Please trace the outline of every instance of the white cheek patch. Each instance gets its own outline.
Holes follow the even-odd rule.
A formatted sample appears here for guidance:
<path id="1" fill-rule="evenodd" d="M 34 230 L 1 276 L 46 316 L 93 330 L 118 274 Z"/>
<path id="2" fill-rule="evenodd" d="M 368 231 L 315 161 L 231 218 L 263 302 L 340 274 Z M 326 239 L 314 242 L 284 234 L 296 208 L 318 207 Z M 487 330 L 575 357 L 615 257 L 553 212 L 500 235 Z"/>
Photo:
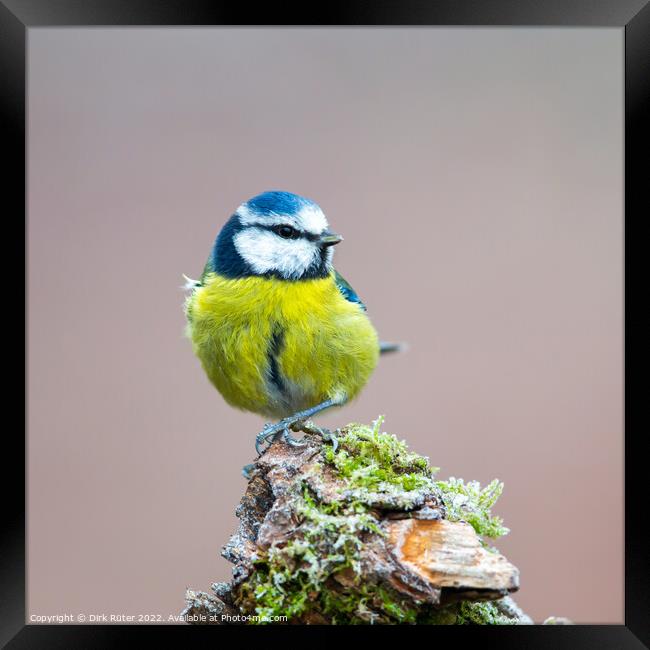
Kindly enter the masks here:
<path id="1" fill-rule="evenodd" d="M 317 246 L 313 243 L 303 239 L 283 239 L 272 232 L 256 228 L 246 228 L 235 235 L 233 240 L 236 250 L 256 274 L 263 274 L 273 270 L 288 279 L 297 279 L 318 260 L 319 252 Z"/>

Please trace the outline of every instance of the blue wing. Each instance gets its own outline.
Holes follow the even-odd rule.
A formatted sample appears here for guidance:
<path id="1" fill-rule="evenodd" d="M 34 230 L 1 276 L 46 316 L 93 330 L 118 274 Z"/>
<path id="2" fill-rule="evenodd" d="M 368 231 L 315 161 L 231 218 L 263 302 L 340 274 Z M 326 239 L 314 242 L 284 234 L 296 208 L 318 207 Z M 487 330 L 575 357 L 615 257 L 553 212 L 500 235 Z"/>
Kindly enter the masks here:
<path id="1" fill-rule="evenodd" d="M 335 270 L 334 272 L 335 276 L 335 281 L 341 293 L 348 301 L 359 304 L 364 311 L 366 310 L 366 307 L 362 301 L 349 283 Z"/>
<path id="2" fill-rule="evenodd" d="M 353 303 L 359 304 L 362 309 L 366 312 L 366 307 L 352 287 L 336 270 L 334 272 L 336 285 L 345 299 Z M 400 343 L 380 342 L 379 345 L 381 355 L 393 352 L 405 350 L 405 345 Z"/>

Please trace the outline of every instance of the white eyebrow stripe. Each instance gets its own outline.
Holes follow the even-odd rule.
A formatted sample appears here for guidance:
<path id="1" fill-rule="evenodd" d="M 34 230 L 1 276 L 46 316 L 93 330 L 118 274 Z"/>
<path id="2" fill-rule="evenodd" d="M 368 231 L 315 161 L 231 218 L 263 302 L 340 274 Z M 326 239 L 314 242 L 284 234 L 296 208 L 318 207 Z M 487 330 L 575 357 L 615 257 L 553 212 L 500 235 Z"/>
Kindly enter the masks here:
<path id="1" fill-rule="evenodd" d="M 257 224 L 261 223 L 262 216 L 258 214 L 251 211 L 248 207 L 246 203 L 240 205 L 236 211 L 242 225 L 250 225 Z"/>
<path id="2" fill-rule="evenodd" d="M 281 215 L 260 216 L 254 215 L 246 219 L 247 220 L 242 219 L 240 214 L 240 220 L 244 226 L 256 226 L 265 227 L 279 225 L 289 225 L 299 230 L 303 229 L 300 222 L 295 216 Z"/>
<path id="3" fill-rule="evenodd" d="M 289 225 L 300 231 L 304 231 L 314 235 L 318 235 L 328 228 L 328 223 L 322 211 L 317 207 L 308 205 L 301 208 L 297 215 L 275 214 L 261 215 L 251 211 L 246 204 L 242 204 L 236 212 L 243 226 L 250 226 Z"/>
<path id="4" fill-rule="evenodd" d="M 312 234 L 316 235 L 320 234 L 328 228 L 328 223 L 321 209 L 316 206 L 308 205 L 300 209 L 298 215 L 299 219 L 302 224 L 302 229 Z"/>

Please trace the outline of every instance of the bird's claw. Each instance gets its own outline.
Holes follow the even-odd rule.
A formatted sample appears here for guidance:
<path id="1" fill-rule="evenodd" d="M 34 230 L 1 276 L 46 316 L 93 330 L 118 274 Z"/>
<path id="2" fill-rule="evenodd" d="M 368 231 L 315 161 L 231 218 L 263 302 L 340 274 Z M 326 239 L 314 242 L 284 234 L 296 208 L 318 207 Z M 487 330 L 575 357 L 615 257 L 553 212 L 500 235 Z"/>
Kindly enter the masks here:
<path id="1" fill-rule="evenodd" d="M 338 448 L 338 439 L 335 432 L 328 429 L 319 427 L 315 425 L 310 421 L 302 423 L 299 430 L 312 434 L 321 436 L 322 440 L 332 443 L 333 451 L 336 452 Z"/>
<path id="2" fill-rule="evenodd" d="M 306 443 L 301 440 L 294 438 L 290 433 L 290 426 L 286 426 L 283 431 L 283 440 L 289 445 L 295 447 L 300 447 L 305 445 Z"/>
<path id="3" fill-rule="evenodd" d="M 337 435 L 334 433 L 330 433 L 333 450 L 335 454 L 337 450 L 339 445 Z"/>
<path id="4" fill-rule="evenodd" d="M 329 430 L 325 429 L 322 434 L 323 440 L 328 441 L 332 443 L 332 449 L 333 453 L 336 453 L 338 446 L 338 438 L 335 433 Z"/>
<path id="5" fill-rule="evenodd" d="M 295 447 L 302 446 L 306 444 L 290 435 L 290 431 L 295 422 L 285 419 L 275 424 L 267 423 L 261 432 L 257 435 L 255 445 L 259 457 L 263 452 L 267 450 L 278 435 L 281 434 L 284 441 L 289 445 Z M 270 440 L 270 442 L 266 444 Z"/>
<path id="6" fill-rule="evenodd" d="M 263 452 L 268 449 L 277 435 L 282 429 L 279 429 L 277 424 L 266 423 L 261 432 L 256 436 L 255 447 L 258 456 L 261 456 Z M 266 444 L 270 437 L 271 441 L 267 444 Z"/>
<path id="7" fill-rule="evenodd" d="M 309 434 L 319 435 L 324 441 L 331 442 L 334 453 L 338 448 L 338 439 L 336 433 L 324 428 L 317 427 L 310 421 L 299 420 L 286 418 L 274 424 L 268 422 L 256 437 L 255 448 L 259 457 L 267 450 L 280 433 L 284 442 L 293 447 L 297 447 L 304 446 L 306 443 L 291 436 L 291 431 L 297 432 L 302 431 Z"/>

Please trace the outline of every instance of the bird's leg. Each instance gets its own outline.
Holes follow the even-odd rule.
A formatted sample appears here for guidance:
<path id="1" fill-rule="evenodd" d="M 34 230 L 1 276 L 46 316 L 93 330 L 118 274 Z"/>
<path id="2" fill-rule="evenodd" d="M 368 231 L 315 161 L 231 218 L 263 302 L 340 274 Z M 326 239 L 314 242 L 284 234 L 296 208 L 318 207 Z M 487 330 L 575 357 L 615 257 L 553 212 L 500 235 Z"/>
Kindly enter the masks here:
<path id="1" fill-rule="evenodd" d="M 287 443 L 294 446 L 299 446 L 301 443 L 290 435 L 290 429 L 299 422 L 305 421 L 324 410 L 333 406 L 341 405 L 347 401 L 343 398 L 330 398 L 315 406 L 295 413 L 285 418 L 274 424 L 266 424 L 261 432 L 257 435 L 255 445 L 258 455 L 261 455 L 266 448 L 262 446 L 269 440 L 272 442 L 280 433 Z"/>

